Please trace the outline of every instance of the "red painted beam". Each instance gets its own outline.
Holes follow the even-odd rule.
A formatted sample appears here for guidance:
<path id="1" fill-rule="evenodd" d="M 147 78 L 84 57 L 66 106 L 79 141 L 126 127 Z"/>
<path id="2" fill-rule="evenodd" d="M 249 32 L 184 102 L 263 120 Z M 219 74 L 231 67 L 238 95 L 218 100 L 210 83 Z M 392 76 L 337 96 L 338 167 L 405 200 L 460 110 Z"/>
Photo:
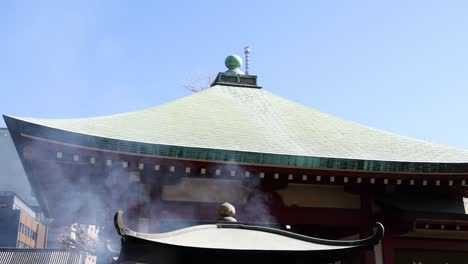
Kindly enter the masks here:
<path id="1" fill-rule="evenodd" d="M 395 264 L 395 251 L 398 249 L 409 249 L 428 250 L 451 251 L 464 252 L 468 252 L 468 241 L 456 240 L 450 240 L 432 239 L 428 238 L 424 239 L 418 238 L 410 238 L 392 237 L 391 234 L 386 234 L 383 243 L 383 250 L 384 264 Z"/>
<path id="2" fill-rule="evenodd" d="M 468 241 L 458 240 L 451 240 L 429 239 L 425 239 L 403 238 L 393 238 L 395 248 L 404 249 L 415 249 L 432 250 L 455 251 L 459 251 L 468 252 Z"/>
<path id="3" fill-rule="evenodd" d="M 319 208 L 284 208 L 280 208 L 272 212 L 278 218 L 281 223 L 290 224 L 313 224 L 331 226 L 339 226 L 358 227 L 362 219 L 359 210 L 345 209 Z"/>

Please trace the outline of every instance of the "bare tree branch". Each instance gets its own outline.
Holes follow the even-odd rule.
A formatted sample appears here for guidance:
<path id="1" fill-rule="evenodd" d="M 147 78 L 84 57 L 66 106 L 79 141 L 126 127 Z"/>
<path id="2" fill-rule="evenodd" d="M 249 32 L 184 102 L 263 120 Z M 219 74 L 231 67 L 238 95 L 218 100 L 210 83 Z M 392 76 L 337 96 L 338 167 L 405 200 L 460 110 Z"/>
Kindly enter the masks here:
<path id="1" fill-rule="evenodd" d="M 210 87 L 215 78 L 215 76 L 214 74 L 210 74 L 205 78 L 199 78 L 195 80 L 188 83 L 189 84 L 184 85 L 185 88 L 194 93 L 199 92 L 206 89 Z"/>

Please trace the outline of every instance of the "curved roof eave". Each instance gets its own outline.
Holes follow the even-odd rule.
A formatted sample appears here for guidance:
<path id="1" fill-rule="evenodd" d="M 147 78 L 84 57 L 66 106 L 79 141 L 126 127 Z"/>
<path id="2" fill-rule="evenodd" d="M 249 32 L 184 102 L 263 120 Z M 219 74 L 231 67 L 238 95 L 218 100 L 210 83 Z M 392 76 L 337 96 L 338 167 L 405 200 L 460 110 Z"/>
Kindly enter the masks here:
<path id="1" fill-rule="evenodd" d="M 284 251 L 306 251 L 337 250 L 349 248 L 370 247 L 380 242 L 384 234 L 384 228 L 382 224 L 376 222 L 376 232 L 370 237 L 358 240 L 350 240 L 346 241 L 338 240 L 331 240 L 311 237 L 278 229 L 260 226 L 256 226 L 230 222 L 229 223 L 221 222 L 214 224 L 208 224 L 189 227 L 165 233 L 156 233 L 154 234 L 137 232 L 130 229 L 123 223 L 123 211 L 117 211 L 114 217 L 114 225 L 119 235 L 137 238 L 152 242 L 183 247 L 214 249 L 239 250 Z"/>
<path id="2" fill-rule="evenodd" d="M 443 145 L 434 144 L 377 130 L 346 121 L 274 95 L 261 89 L 254 89 L 217 85 L 201 92 L 161 105 L 139 111 L 103 117 L 74 119 L 42 119 L 5 117 L 37 126 L 45 127 L 66 133 L 70 132 L 76 135 L 106 139 L 133 144 L 156 146 L 167 146 L 171 148 L 194 150 L 230 152 L 239 154 L 273 156 L 277 159 L 289 159 L 293 157 L 320 159 L 332 159 L 377 162 L 417 163 L 432 164 L 468 164 L 468 150 L 459 149 Z"/>

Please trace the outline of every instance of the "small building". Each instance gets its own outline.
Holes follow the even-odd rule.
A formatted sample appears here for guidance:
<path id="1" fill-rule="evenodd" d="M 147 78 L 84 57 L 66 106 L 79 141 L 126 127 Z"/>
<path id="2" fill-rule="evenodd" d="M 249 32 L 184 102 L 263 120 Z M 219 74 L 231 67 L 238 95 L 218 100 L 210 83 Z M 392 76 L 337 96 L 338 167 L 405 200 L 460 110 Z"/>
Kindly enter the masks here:
<path id="1" fill-rule="evenodd" d="M 47 119 L 3 116 L 7 125 L 37 200 L 55 224 L 88 223 L 105 226 L 112 222 L 112 213 L 122 208 L 126 213 L 128 226 L 139 232 L 158 233 L 213 221 L 218 204 L 227 201 L 236 206 L 240 222 L 285 229 L 308 236 L 345 240 L 369 237 L 375 222 L 382 222 L 386 229 L 384 240 L 375 247 L 375 254 L 367 253 L 342 263 L 390 264 L 397 263 L 463 263 L 468 257 L 468 217 L 464 202 L 468 194 L 468 150 L 435 144 L 374 129 L 338 118 L 275 95 L 258 86 L 257 76 L 245 74 L 240 70 L 240 57 L 230 55 L 226 60 L 227 72 L 220 72 L 210 88 L 172 102 L 138 111 L 102 117 L 71 119 Z M 111 229 L 107 227 L 100 232 L 100 238 Z"/>
<path id="2" fill-rule="evenodd" d="M 47 228 L 40 213 L 36 212 L 13 192 L 0 192 L 0 247 L 34 248 L 46 248 L 47 232 Z"/>

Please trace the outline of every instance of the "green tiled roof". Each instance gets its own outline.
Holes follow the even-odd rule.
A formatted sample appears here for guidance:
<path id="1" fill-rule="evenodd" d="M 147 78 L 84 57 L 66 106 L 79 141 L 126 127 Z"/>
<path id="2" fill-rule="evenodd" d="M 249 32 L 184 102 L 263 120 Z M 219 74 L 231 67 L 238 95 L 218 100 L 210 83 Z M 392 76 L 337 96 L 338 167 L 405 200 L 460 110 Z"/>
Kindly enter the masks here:
<path id="1" fill-rule="evenodd" d="M 103 117 L 75 119 L 54 119 L 14 118 L 39 125 L 82 134 L 126 141 L 172 146 L 231 151 L 239 153 L 258 153 L 279 155 L 377 161 L 418 162 L 431 163 L 468 163 L 468 150 L 430 143 L 381 131 L 340 119 L 277 96 L 262 89 L 215 85 L 215 86 L 189 96 L 161 105 L 138 111 Z"/>

